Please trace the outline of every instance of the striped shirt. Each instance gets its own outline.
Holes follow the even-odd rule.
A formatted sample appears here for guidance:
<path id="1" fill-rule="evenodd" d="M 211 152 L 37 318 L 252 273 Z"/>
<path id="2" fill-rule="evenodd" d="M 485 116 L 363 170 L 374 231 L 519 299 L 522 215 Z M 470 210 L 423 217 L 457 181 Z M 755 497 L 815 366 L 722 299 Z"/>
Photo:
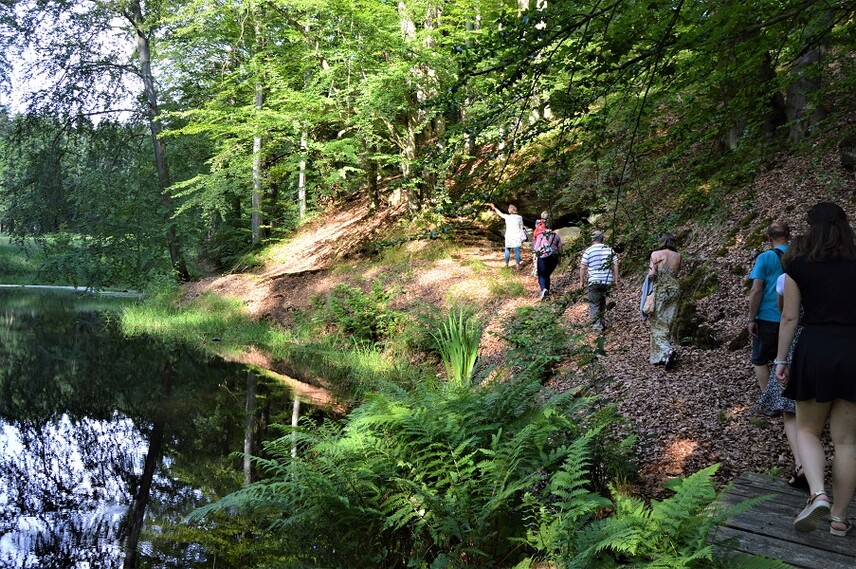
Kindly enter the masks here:
<path id="1" fill-rule="evenodd" d="M 581 264 L 588 268 L 588 280 L 587 284 L 604 284 L 609 285 L 613 284 L 614 280 L 613 270 L 612 270 L 615 253 L 609 246 L 601 243 L 597 243 L 588 247 L 583 254 Z"/>

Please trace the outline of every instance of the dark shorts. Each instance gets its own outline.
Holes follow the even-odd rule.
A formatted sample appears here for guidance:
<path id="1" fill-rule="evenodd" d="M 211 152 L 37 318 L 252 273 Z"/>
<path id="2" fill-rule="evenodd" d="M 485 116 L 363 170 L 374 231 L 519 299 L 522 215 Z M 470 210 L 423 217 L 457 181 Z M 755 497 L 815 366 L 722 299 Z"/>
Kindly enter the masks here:
<path id="1" fill-rule="evenodd" d="M 758 328 L 758 335 L 752 338 L 752 348 L 751 363 L 754 365 L 767 365 L 776 357 L 778 346 L 779 323 L 762 320 L 757 320 Z"/>

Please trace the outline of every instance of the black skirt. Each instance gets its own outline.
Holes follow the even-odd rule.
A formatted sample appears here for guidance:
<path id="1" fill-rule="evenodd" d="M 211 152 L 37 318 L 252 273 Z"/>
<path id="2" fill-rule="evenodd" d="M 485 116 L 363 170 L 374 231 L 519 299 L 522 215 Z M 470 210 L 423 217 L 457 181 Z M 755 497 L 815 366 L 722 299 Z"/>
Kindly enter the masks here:
<path id="1" fill-rule="evenodd" d="M 856 403 L 856 326 L 822 325 L 804 326 L 792 358 L 789 381 L 783 395 L 796 401 L 816 400 L 818 402 L 830 402 L 836 399 L 844 399 Z"/>

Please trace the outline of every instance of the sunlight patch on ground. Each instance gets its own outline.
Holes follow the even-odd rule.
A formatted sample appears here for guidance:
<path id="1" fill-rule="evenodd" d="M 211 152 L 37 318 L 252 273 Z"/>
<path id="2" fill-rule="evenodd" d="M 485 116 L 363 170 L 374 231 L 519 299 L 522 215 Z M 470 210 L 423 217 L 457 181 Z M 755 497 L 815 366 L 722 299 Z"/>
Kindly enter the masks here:
<path id="1" fill-rule="evenodd" d="M 587 302 L 581 302 L 570 306 L 566 311 L 565 315 L 570 323 L 575 324 L 587 324 L 589 321 L 589 310 Z"/>
<path id="2" fill-rule="evenodd" d="M 671 475 L 680 475 L 684 474 L 685 465 L 689 458 L 698 448 L 698 441 L 683 438 L 675 440 L 666 447 L 664 451 L 664 471 Z"/>

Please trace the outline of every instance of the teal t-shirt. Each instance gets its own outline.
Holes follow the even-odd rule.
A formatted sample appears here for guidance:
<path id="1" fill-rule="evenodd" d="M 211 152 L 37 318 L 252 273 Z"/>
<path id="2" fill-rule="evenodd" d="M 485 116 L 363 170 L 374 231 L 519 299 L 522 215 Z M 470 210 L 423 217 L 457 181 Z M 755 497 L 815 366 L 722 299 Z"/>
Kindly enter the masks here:
<path id="1" fill-rule="evenodd" d="M 756 319 L 774 322 L 780 322 L 781 316 L 777 303 L 775 286 L 778 278 L 783 272 L 779 257 L 773 250 L 762 252 L 756 259 L 755 264 L 749 276 L 750 280 L 759 279 L 764 280 L 763 292 Z M 784 253 L 787 249 L 787 245 L 778 245 L 774 247 Z"/>

